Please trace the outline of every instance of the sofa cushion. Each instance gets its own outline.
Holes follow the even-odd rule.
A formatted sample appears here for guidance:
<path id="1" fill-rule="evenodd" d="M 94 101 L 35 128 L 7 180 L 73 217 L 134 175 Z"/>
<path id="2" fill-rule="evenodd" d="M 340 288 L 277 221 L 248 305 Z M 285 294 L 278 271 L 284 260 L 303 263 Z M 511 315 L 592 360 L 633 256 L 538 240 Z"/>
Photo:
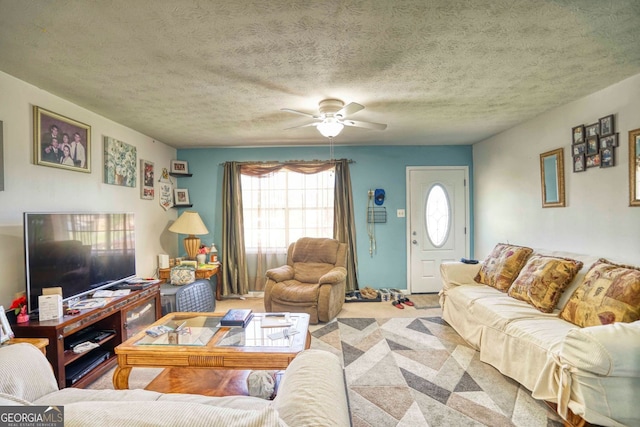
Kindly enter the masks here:
<path id="1" fill-rule="evenodd" d="M 97 401 L 93 402 L 81 402 L 65 405 L 65 425 L 88 427 L 135 426 L 199 427 L 213 426 L 238 427 L 253 426 L 286 427 L 286 423 L 280 419 L 278 412 L 271 406 L 262 407 L 256 410 L 242 410 L 185 402 L 159 401 L 141 403 L 134 401 Z"/>
<path id="2" fill-rule="evenodd" d="M 562 294 L 582 267 L 584 263 L 572 259 L 560 258 L 537 255 L 532 255 L 520 272 L 508 291 L 508 296 L 527 302 L 542 312 L 549 313 L 554 310 Z"/>
<path id="3" fill-rule="evenodd" d="M 319 288 L 319 284 L 303 283 L 299 282 L 296 280 L 289 280 L 277 283 L 272 287 L 271 296 L 273 301 L 294 303 L 298 304 L 315 305 L 317 304 Z"/>
<path id="4" fill-rule="evenodd" d="M 3 346 L 0 350 L 0 393 L 8 394 L 31 402 L 44 395 L 57 391 L 58 387 L 51 365 L 41 351 L 27 342 Z"/>
<path id="5" fill-rule="evenodd" d="M 295 263 L 320 263 L 334 265 L 336 264 L 338 248 L 340 244 L 338 240 L 326 238 L 311 238 L 305 237 L 297 240 L 293 249 L 292 256 L 292 261 Z"/>
<path id="6" fill-rule="evenodd" d="M 520 271 L 533 251 L 531 248 L 499 243 L 484 261 L 483 265 L 475 278 L 476 282 L 491 286 L 503 292 L 506 292 L 518 275 Z"/>
<path id="7" fill-rule="evenodd" d="M 611 263 L 604 259 L 600 259 L 591 267 L 582 283 L 576 290 L 560 313 L 561 318 L 582 327 L 604 325 L 616 322 L 632 322 L 640 319 L 640 268 Z"/>
<path id="8" fill-rule="evenodd" d="M 294 279 L 300 282 L 309 283 L 318 283 L 320 278 L 334 268 L 334 265 L 332 264 L 309 262 L 294 262 Z"/>

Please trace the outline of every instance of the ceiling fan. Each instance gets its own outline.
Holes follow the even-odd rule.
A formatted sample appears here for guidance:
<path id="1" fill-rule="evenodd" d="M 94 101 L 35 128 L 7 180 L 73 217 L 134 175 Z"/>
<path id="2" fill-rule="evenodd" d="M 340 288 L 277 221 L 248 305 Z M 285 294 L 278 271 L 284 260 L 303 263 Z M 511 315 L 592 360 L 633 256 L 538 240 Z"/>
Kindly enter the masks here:
<path id="1" fill-rule="evenodd" d="M 376 130 L 385 130 L 388 125 L 384 124 L 362 121 L 356 121 L 346 118 L 349 116 L 365 108 L 363 105 L 353 102 L 350 103 L 345 106 L 343 101 L 336 99 L 326 99 L 319 102 L 319 114 L 313 114 L 285 108 L 280 110 L 313 118 L 312 122 L 286 129 L 291 129 L 311 126 L 315 126 L 322 135 L 329 138 L 333 138 L 339 134 L 345 126 L 359 127 Z"/>

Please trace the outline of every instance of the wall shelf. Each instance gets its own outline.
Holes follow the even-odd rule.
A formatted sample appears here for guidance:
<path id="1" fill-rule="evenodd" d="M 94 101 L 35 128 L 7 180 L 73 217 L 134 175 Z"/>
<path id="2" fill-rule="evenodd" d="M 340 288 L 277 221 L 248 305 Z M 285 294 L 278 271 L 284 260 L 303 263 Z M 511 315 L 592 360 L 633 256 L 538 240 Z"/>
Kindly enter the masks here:
<path id="1" fill-rule="evenodd" d="M 191 177 L 194 175 L 189 173 L 188 174 L 176 173 L 169 173 L 170 176 L 179 178 L 184 177 Z"/>

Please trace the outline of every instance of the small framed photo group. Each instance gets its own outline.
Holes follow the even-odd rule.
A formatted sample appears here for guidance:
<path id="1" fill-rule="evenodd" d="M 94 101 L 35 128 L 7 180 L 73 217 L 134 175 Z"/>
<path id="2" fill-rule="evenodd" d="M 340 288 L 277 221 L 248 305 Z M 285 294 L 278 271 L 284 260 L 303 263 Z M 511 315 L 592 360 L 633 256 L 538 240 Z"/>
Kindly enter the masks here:
<path id="1" fill-rule="evenodd" d="M 614 132 L 614 114 L 601 118 L 598 122 L 587 125 L 579 125 L 572 128 L 572 138 L 573 172 L 585 172 L 587 168 L 598 167 L 604 168 L 615 166 L 615 148 L 619 145 L 618 138 L 618 134 Z"/>

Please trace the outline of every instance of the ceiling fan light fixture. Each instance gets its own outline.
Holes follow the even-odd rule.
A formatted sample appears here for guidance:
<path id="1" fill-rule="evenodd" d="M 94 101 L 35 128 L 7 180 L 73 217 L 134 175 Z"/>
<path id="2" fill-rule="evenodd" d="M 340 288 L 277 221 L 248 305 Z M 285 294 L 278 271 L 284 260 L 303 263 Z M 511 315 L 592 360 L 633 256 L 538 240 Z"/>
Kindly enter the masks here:
<path id="1" fill-rule="evenodd" d="M 324 137 L 331 138 L 335 137 L 340 134 L 344 127 L 345 126 L 334 118 L 326 118 L 325 120 L 317 125 L 317 128 Z"/>

